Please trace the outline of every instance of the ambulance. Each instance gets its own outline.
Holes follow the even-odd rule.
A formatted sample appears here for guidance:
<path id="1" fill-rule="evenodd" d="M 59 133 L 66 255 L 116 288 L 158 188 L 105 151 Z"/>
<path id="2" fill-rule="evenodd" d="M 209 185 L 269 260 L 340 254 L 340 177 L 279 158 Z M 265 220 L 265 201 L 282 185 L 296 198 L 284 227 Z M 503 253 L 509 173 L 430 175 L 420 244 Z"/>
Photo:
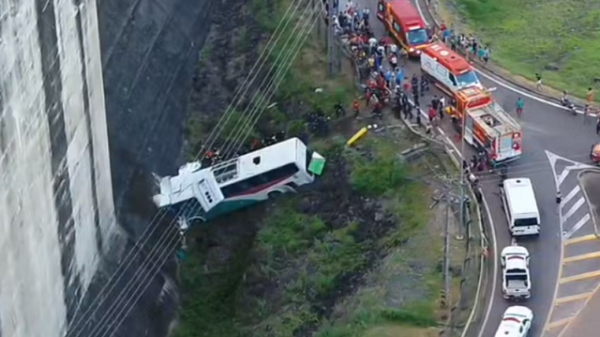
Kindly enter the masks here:
<path id="1" fill-rule="evenodd" d="M 421 54 L 421 50 L 431 43 L 432 37 L 425 23 L 410 0 L 397 0 L 387 1 L 380 0 L 378 4 L 377 16 L 384 24 L 389 33 L 411 57 L 419 57 Z"/>
<path id="2" fill-rule="evenodd" d="M 490 93 L 486 90 L 475 86 L 461 90 L 456 93 L 457 106 L 452 113 L 452 120 L 458 132 L 462 133 L 465 141 L 480 152 L 485 152 L 491 165 L 495 166 L 500 163 L 505 163 L 518 159 L 522 153 L 522 131 L 520 125 L 495 101 Z"/>
<path id="3" fill-rule="evenodd" d="M 443 91 L 450 96 L 455 96 L 456 92 L 469 87 L 483 88 L 483 87 L 474 69 L 469 62 L 446 46 L 440 42 L 436 42 L 424 48 L 420 60 L 422 72 L 434 79 L 434 83 Z"/>

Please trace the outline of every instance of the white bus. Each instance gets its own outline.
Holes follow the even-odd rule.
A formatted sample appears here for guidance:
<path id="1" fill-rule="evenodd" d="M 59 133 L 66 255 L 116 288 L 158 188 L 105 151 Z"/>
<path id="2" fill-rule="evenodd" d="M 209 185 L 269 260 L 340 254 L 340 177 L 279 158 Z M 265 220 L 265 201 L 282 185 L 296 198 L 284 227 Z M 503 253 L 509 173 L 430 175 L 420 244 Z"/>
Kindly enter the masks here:
<path id="1" fill-rule="evenodd" d="M 284 141 L 214 165 L 210 167 L 202 169 L 199 162 L 189 163 L 180 168 L 178 176 L 162 178 L 160 182 L 160 194 L 154 196 L 154 200 L 159 208 L 168 207 L 178 215 L 204 221 L 254 204 L 266 200 L 282 193 L 295 192 L 298 187 L 313 182 L 316 177 L 308 169 L 313 157 L 323 158 L 318 154 L 310 152 L 304 143 L 299 138 L 292 138 Z"/>
<path id="2" fill-rule="evenodd" d="M 510 232 L 513 236 L 538 235 L 540 231 L 540 215 L 538 210 L 537 203 L 532 184 L 530 179 L 526 178 L 505 179 L 500 189 L 502 200 L 502 205 L 507 218 Z"/>

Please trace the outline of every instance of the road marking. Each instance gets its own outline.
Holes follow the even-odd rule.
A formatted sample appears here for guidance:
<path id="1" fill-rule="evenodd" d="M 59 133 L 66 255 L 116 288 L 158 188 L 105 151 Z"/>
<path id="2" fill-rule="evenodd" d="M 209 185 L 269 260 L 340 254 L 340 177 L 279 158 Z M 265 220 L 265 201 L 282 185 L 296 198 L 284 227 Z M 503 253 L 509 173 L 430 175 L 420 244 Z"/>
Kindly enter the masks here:
<path id="1" fill-rule="evenodd" d="M 548 330 L 559 327 L 563 326 L 571 321 L 574 317 L 569 317 L 567 318 L 562 319 L 552 322 L 551 322 L 546 326 L 546 330 Z"/>
<path id="2" fill-rule="evenodd" d="M 547 330 L 551 320 L 555 307 L 554 302 L 558 298 L 559 288 L 560 285 L 558 281 L 563 271 L 565 252 L 564 254 L 565 246 L 565 241 L 561 239 L 559 261 L 558 268 L 556 276 L 556 281 L 554 287 L 554 291 L 552 299 L 552 304 L 549 310 L 544 323 L 544 330 Z M 550 165 L 553 172 L 553 177 L 555 181 L 555 187 L 558 191 L 558 183 L 557 178 L 555 172 L 555 165 L 557 156 L 550 152 L 545 150 Z M 560 234 L 564 232 L 563 222 L 559 220 L 559 226 Z M 562 208 L 558 207 L 558 213 L 559 219 L 563 219 L 562 218 Z"/>
<path id="3" fill-rule="evenodd" d="M 567 277 L 561 278 L 559 281 L 560 284 L 562 284 L 574 282 L 584 280 L 590 278 L 599 277 L 600 275 L 600 269 L 599 271 L 595 271 L 591 272 L 583 273 Z"/>
<path id="4" fill-rule="evenodd" d="M 571 190 L 568 194 L 562 201 L 561 203 L 564 205 L 570 201 L 573 197 L 581 191 L 581 189 L 579 185 L 575 185 L 577 186 Z"/>
<path id="5" fill-rule="evenodd" d="M 498 257 L 498 251 L 496 235 L 493 219 L 490 212 L 488 203 L 484 195 L 482 193 L 482 199 L 484 207 L 488 217 L 489 223 L 491 230 L 491 237 L 492 241 L 491 244 L 493 248 L 493 259 L 492 257 L 493 265 L 493 272 L 491 293 L 492 295 L 496 293 L 497 282 L 498 278 L 498 265 L 497 261 Z M 491 300 L 489 301 L 487 309 L 481 325 L 482 327 L 486 327 L 488 323 L 494 303 L 495 296 L 491 296 Z M 488 336 L 483 336 L 485 328 L 481 328 L 479 332 L 478 337 L 486 337 Z M 558 291 L 558 287 L 557 285 L 556 291 Z"/>
<path id="6" fill-rule="evenodd" d="M 585 198 L 582 196 L 569 210 L 565 215 L 563 215 L 562 219 L 563 223 L 565 221 L 575 213 L 585 202 Z"/>
<path id="7" fill-rule="evenodd" d="M 580 229 L 589 221 L 591 217 L 589 213 L 586 213 L 575 225 L 575 226 L 564 235 L 564 239 L 568 239 L 572 236 Z"/>
<path id="8" fill-rule="evenodd" d="M 569 168 L 565 168 L 561 173 L 559 177 L 558 178 L 558 186 L 560 186 L 564 181 L 569 174 L 570 173 L 570 169 Z"/>
<path id="9" fill-rule="evenodd" d="M 599 238 L 594 234 L 590 234 L 583 236 L 574 238 L 567 240 L 564 241 L 564 245 L 567 245 L 579 243 L 593 240 L 597 240 Z"/>
<path id="10" fill-rule="evenodd" d="M 566 296 L 561 298 L 559 298 L 554 301 L 554 305 L 558 305 L 576 301 L 587 299 L 593 295 L 595 293 L 593 291 L 570 296 Z"/>
<path id="11" fill-rule="evenodd" d="M 563 262 L 566 263 L 575 262 L 584 260 L 597 258 L 600 257 L 600 252 L 592 252 L 594 253 L 590 253 L 578 255 L 566 258 L 565 258 Z"/>

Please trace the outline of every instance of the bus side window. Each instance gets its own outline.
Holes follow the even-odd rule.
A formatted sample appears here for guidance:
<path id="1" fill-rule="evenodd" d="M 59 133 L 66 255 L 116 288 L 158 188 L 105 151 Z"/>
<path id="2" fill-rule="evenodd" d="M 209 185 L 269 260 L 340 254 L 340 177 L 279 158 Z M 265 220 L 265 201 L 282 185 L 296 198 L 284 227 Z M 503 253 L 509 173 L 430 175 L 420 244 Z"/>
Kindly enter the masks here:
<path id="1" fill-rule="evenodd" d="M 394 20 L 393 21 L 393 26 L 394 30 L 398 33 L 402 33 L 402 29 L 400 25 Z"/>
<path id="2" fill-rule="evenodd" d="M 457 82 L 455 77 L 452 73 L 448 72 L 448 75 L 451 82 L 454 86 L 457 86 Z"/>

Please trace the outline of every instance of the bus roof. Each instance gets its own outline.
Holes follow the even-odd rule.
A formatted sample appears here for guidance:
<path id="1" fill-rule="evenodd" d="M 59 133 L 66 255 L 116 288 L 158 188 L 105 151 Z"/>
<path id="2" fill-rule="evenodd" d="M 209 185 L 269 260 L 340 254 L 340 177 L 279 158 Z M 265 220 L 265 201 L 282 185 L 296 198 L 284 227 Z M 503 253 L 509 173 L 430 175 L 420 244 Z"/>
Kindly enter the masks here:
<path id="1" fill-rule="evenodd" d="M 210 168 L 220 186 L 225 186 L 236 182 L 280 167 L 288 164 L 293 163 L 297 160 L 299 151 L 306 151 L 306 147 L 299 138 L 291 138 L 290 139 L 274 144 L 215 165 Z M 226 175 L 228 179 L 223 179 Z"/>
<path id="2" fill-rule="evenodd" d="M 414 5 L 408 0 L 394 0 L 387 3 L 396 19 L 400 21 L 399 24 L 402 25 L 405 31 L 416 29 L 425 28 L 425 24 L 422 19 Z"/>
<path id="3" fill-rule="evenodd" d="M 436 59 L 438 63 L 442 64 L 447 69 L 454 74 L 461 74 L 466 72 L 472 70 L 472 66 L 461 56 L 440 42 L 436 42 L 423 49 L 423 52 L 427 54 L 431 57 Z"/>
<path id="4" fill-rule="evenodd" d="M 535 214 L 539 217 L 539 214 L 531 180 L 527 178 L 514 178 L 512 179 L 507 179 L 503 181 L 503 185 L 511 211 L 515 214 Z"/>

